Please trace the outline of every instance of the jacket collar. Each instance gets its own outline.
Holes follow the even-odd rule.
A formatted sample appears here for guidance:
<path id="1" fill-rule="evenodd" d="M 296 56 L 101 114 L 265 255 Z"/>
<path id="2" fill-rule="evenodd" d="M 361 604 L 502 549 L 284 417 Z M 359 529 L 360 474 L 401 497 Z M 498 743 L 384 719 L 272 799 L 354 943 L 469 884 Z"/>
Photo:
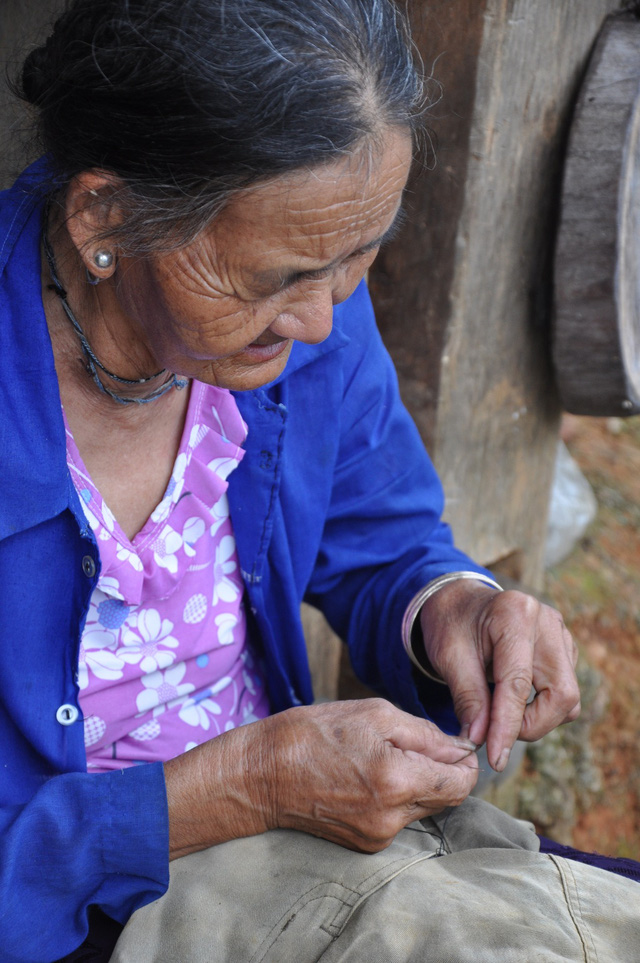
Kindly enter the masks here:
<path id="1" fill-rule="evenodd" d="M 47 162 L 41 161 L 26 170 L 11 189 L 0 195 L 0 398 L 0 464 L 2 472 L 0 491 L 0 539 L 56 516 L 69 505 L 64 428 L 52 350 L 42 304 L 40 274 L 40 244 L 43 192 L 41 188 L 46 178 Z"/>

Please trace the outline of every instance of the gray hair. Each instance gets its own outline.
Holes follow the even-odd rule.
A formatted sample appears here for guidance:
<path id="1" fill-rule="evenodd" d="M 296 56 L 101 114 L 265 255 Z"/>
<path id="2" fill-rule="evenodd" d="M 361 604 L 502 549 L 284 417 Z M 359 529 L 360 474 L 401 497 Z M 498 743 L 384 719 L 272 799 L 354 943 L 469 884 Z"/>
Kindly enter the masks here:
<path id="1" fill-rule="evenodd" d="M 115 175 L 125 186 L 117 199 L 124 218 L 116 234 L 128 251 L 142 253 L 186 244 L 207 226 L 235 193 L 262 181 L 340 158 L 363 144 L 375 145 L 385 127 L 403 127 L 415 133 L 425 106 L 423 82 L 413 60 L 407 21 L 392 0 L 100 0 L 72 0 L 45 45 L 32 51 L 23 65 L 19 94 L 38 110 L 40 139 L 52 162 L 51 188 L 63 194 L 73 176 L 95 168 Z"/>

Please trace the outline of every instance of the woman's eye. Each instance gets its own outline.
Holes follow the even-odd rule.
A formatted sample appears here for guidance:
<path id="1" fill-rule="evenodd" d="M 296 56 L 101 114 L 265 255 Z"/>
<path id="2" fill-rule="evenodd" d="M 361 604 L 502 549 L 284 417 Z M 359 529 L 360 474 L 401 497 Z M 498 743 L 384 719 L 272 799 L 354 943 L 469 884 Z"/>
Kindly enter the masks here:
<path id="1" fill-rule="evenodd" d="M 328 276 L 331 272 L 332 268 L 326 268 L 317 270 L 317 271 L 308 272 L 300 275 L 298 280 L 319 280 L 324 278 Z"/>
<path id="2" fill-rule="evenodd" d="M 258 299 L 267 299 L 276 296 L 286 290 L 306 281 L 322 280 L 328 276 L 337 268 L 334 264 L 317 270 L 305 272 L 301 272 L 297 274 L 281 278 L 277 286 L 271 287 L 268 291 L 258 294 Z M 355 252 L 344 259 L 343 265 L 349 265 L 365 258 L 370 259 L 378 253 L 379 245 L 373 250 Z"/>
<path id="3" fill-rule="evenodd" d="M 314 271 L 304 272 L 284 278 L 282 278 L 277 288 L 270 293 L 273 295 L 303 282 L 308 281 L 320 280 L 328 276 L 334 268 L 328 268 L 319 269 Z"/>

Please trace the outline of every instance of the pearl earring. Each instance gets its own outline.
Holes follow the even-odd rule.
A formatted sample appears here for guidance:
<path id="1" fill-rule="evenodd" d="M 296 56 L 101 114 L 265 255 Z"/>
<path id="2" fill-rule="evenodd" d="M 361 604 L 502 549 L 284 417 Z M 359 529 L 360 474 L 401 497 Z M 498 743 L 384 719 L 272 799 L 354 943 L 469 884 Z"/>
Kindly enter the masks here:
<path id="1" fill-rule="evenodd" d="M 98 250 L 94 256 L 94 261 L 98 268 L 102 269 L 106 269 L 112 266 L 114 259 L 113 252 L 106 250 Z"/>

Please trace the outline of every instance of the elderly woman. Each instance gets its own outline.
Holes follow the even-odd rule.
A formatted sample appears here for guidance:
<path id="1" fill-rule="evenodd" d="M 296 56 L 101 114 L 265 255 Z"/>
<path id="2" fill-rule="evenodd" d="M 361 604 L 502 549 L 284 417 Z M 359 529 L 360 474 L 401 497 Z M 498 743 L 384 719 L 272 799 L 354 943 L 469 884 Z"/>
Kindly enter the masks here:
<path id="1" fill-rule="evenodd" d="M 316 958 L 342 938 L 335 911 L 384 888 L 435 853 L 469 848 L 463 815 L 471 807 L 480 845 L 541 861 L 531 830 L 473 802 L 453 811 L 470 793 L 477 777 L 476 747 L 485 741 L 491 766 L 503 770 L 515 739 L 535 739 L 579 712 L 573 644 L 557 613 L 518 593 L 501 593 L 489 575 L 457 550 L 441 520 L 441 488 L 397 393 L 396 379 L 375 327 L 362 276 L 398 223 L 423 98 L 402 19 L 387 0 L 75 0 L 23 66 L 20 93 L 36 110 L 45 154 L 1 198 L 0 402 L 3 484 L 0 492 L 1 692 L 0 941 L 5 962 L 98 958 L 99 926 L 128 922 L 113 960 L 299 960 Z M 303 598 L 319 607 L 348 643 L 356 670 L 386 699 L 314 706 L 299 612 Z M 293 925 L 300 894 L 328 886 L 331 919 Z M 365 941 L 329 958 L 360 960 L 372 952 Z M 384 953 L 384 960 L 413 959 L 409 943 Z M 167 898 L 170 861 L 180 858 Z"/>

